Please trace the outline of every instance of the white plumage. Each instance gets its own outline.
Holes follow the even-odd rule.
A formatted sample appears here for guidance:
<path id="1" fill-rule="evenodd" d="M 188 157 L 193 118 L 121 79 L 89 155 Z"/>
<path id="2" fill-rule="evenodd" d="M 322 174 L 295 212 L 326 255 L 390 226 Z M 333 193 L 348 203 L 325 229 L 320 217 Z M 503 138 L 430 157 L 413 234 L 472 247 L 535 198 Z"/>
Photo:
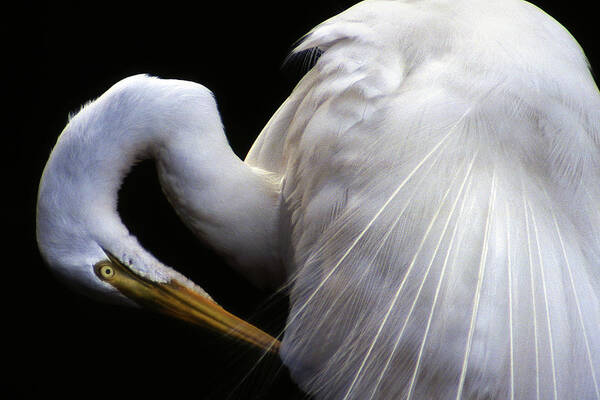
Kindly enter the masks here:
<path id="1" fill-rule="evenodd" d="M 533 5 L 519 0 L 397 1 L 367 0 L 314 28 L 295 51 L 317 48 L 323 53 L 261 133 L 243 164 L 229 150 L 211 98 L 196 84 L 137 76 L 124 80 L 73 118 L 57 144 L 41 185 L 38 209 L 38 240 L 48 262 L 69 274 L 82 274 L 101 257 L 99 244 L 118 256 L 132 257 L 131 265 L 149 276 L 174 274 L 133 242 L 120 222 L 114 219 L 117 187 L 136 157 L 155 156 L 164 189 L 183 219 L 198 234 L 232 259 L 241 271 L 256 282 L 279 285 L 287 275 L 291 306 L 280 353 L 299 386 L 319 399 L 600 399 L 600 97 L 581 49 L 565 29 Z M 56 225 L 55 207 L 74 193 L 101 194 L 97 208 L 67 199 L 73 218 Z M 67 160 L 85 169 L 64 193 L 64 171 Z M 84 281 L 93 289 L 101 286 L 90 273 Z M 86 166 L 79 165 L 95 150 L 100 155 Z M 61 241 L 62 231 L 71 233 L 74 241 Z"/>

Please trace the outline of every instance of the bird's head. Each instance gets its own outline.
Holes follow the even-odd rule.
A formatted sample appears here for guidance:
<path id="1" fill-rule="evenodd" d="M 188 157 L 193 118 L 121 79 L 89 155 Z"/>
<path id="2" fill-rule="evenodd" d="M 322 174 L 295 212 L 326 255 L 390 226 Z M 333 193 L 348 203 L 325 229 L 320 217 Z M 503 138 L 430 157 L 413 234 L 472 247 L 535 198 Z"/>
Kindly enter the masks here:
<path id="1" fill-rule="evenodd" d="M 277 349 L 278 342 L 267 334 L 229 313 L 215 303 L 205 291 L 172 268 L 164 265 L 143 248 L 122 222 L 117 211 L 117 198 L 119 187 L 132 165 L 141 158 L 157 156 L 177 132 L 194 126 L 196 130 L 206 131 L 207 141 L 218 140 L 210 137 L 210 132 L 220 124 L 215 102 L 209 90 L 195 83 L 171 80 L 162 80 L 140 75 L 124 79 L 72 117 L 56 143 L 44 170 L 39 188 L 37 207 L 37 239 L 40 252 L 52 271 L 70 286 L 89 296 L 112 302 L 135 304 L 158 310 L 187 321 L 209 327 L 269 350 Z M 178 127 L 171 126 L 175 120 Z"/>

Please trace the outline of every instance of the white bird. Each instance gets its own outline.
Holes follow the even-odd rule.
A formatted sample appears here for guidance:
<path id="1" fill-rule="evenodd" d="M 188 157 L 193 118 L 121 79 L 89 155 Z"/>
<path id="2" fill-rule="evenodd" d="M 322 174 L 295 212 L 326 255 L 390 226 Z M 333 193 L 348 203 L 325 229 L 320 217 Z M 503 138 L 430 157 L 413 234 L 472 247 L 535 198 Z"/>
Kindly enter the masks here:
<path id="1" fill-rule="evenodd" d="M 300 388 L 320 399 L 600 399 L 600 96 L 580 47 L 562 26 L 532 4 L 519 0 L 447 0 L 397 1 L 367 0 L 319 25 L 307 35 L 295 51 L 318 49 L 322 54 L 260 134 L 243 163 L 228 146 L 211 92 L 195 83 L 136 76 L 121 81 L 69 120 L 52 153 L 40 183 L 37 220 L 38 246 L 51 268 L 81 290 L 108 298 L 155 304 L 187 319 L 208 318 L 214 326 L 269 349 L 273 339 L 240 321 L 231 322 L 213 305 L 181 311 L 181 293 L 195 305 L 206 295 L 195 285 L 148 254 L 128 232 L 116 213 L 117 189 L 130 168 L 138 158 L 154 157 L 162 186 L 179 215 L 196 234 L 231 259 L 233 265 L 253 282 L 265 286 L 288 285 L 290 310 L 279 353 Z"/>

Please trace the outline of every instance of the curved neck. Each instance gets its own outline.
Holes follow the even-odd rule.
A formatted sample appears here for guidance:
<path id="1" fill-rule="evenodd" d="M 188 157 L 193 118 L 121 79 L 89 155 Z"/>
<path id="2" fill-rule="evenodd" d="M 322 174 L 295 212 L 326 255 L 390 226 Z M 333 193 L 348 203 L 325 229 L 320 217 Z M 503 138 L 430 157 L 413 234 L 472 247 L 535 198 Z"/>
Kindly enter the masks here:
<path id="1" fill-rule="evenodd" d="M 139 256 L 149 260 L 152 256 L 140 247 L 123 224 L 117 212 L 118 191 L 125 177 L 136 161 L 148 158 L 155 159 L 162 187 L 184 223 L 209 244 L 229 258 L 247 278 L 262 285 L 279 284 L 284 278 L 279 267 L 278 239 L 279 205 L 279 182 L 266 172 L 248 166 L 233 153 L 227 142 L 212 93 L 202 86 L 190 82 L 162 80 L 138 76 L 120 82 L 73 117 L 61 135 L 46 167 L 40 186 L 38 206 L 38 235 L 41 247 L 55 265 L 73 248 L 72 241 L 79 240 L 90 249 L 91 258 L 101 257 L 101 246 L 118 253 L 107 244 L 119 247 L 121 242 L 130 242 L 128 248 L 136 248 Z M 82 232 L 89 238 L 84 244 Z"/>

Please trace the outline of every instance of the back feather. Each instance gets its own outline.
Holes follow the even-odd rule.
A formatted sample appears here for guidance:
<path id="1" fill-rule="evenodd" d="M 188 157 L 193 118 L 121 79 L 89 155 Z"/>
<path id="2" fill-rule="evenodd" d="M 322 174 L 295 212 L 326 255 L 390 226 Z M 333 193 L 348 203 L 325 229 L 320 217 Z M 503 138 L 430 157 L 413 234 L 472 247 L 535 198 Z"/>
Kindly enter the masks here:
<path id="1" fill-rule="evenodd" d="M 289 257 L 291 309 L 283 342 L 282 357 L 300 386 L 320 399 L 499 399 L 600 399 L 600 165 L 600 97 L 579 46 L 561 26 L 537 8 L 523 1 L 371 1 L 361 3 L 315 28 L 296 51 L 318 48 L 324 52 L 267 126 L 246 158 L 248 163 L 285 175 L 282 194 L 284 205 L 282 244 Z"/>

